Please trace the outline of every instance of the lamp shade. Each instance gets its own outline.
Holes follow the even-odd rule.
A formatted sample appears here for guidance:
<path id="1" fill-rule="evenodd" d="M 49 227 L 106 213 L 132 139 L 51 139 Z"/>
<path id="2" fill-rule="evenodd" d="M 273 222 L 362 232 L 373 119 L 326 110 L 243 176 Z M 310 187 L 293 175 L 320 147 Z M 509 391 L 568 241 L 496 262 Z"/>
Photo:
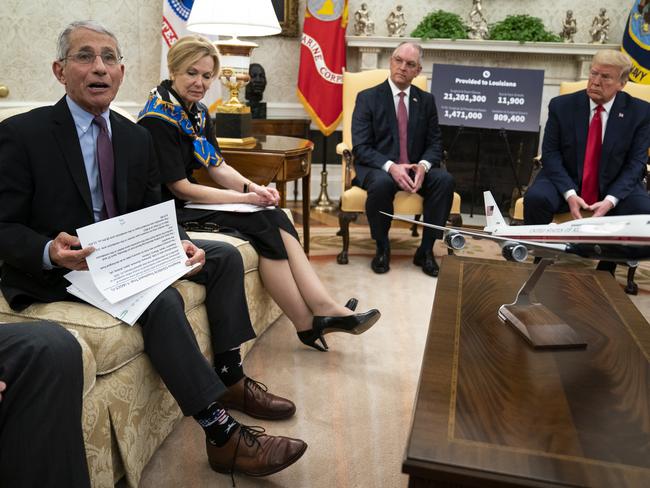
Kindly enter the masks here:
<path id="1" fill-rule="evenodd" d="M 187 29 L 191 31 L 204 34 L 235 37 L 253 36 L 253 37 L 274 35 L 280 33 L 281 29 L 272 4 L 271 0 L 236 0 L 231 2 L 222 0 L 195 0 L 192 7 L 187 23 Z"/>

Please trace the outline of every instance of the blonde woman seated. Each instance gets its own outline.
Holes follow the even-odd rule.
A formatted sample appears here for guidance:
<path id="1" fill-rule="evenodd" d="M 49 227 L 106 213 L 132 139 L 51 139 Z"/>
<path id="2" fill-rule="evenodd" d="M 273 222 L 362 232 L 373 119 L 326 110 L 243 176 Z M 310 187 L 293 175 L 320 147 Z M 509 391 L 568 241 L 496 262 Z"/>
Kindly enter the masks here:
<path id="1" fill-rule="evenodd" d="M 169 50 L 167 58 L 170 77 L 153 90 L 139 117 L 139 124 L 151 131 L 159 161 L 163 198 L 175 198 L 179 223 L 194 221 L 217 224 L 222 231 L 248 240 L 259 254 L 259 271 L 266 289 L 295 326 L 300 340 L 307 345 L 324 352 L 328 347 L 323 335 L 331 332 L 362 333 L 371 327 L 381 316 L 377 309 L 355 315 L 356 299 L 351 299 L 345 307 L 334 302 L 315 273 L 303 251 L 296 231 L 286 214 L 279 208 L 250 213 L 238 213 L 184 208 L 185 202 L 204 203 L 245 203 L 263 206 L 277 205 L 280 199 L 277 190 L 253 183 L 227 164 L 221 156 L 207 109 L 200 101 L 219 72 L 218 50 L 207 40 L 198 36 L 187 36 L 178 40 Z M 205 166 L 210 177 L 224 189 L 214 188 L 196 183 L 192 176 L 193 170 Z"/>

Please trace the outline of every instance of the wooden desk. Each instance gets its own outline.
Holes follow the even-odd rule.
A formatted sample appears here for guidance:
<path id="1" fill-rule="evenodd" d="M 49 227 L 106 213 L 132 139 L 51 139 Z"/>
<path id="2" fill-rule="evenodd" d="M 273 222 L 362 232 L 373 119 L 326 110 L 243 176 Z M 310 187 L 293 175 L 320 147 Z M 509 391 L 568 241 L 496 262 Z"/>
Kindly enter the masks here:
<path id="1" fill-rule="evenodd" d="M 220 148 L 227 163 L 238 170 L 242 174 L 257 184 L 264 185 L 275 182 L 281 197 L 280 206 L 286 207 L 286 182 L 302 179 L 303 211 L 303 245 L 305 252 L 309 253 L 310 187 L 311 155 L 313 148 L 313 143 L 309 140 L 291 137 L 277 136 L 257 136 L 258 144 L 252 148 Z M 213 182 L 208 176 L 206 170 L 202 168 L 195 171 L 193 175 L 199 183 L 213 186 Z"/>
<path id="2" fill-rule="evenodd" d="M 534 351 L 512 330 L 497 319 L 498 306 L 511 301 L 532 267 L 516 263 L 445 257 L 438 280 L 412 424 L 402 471 L 410 475 L 409 487 L 584 486 L 610 488 L 650 486 L 650 326 L 608 273 L 557 267 L 547 270 L 537 287 L 537 298 L 588 339 L 587 350 Z"/>

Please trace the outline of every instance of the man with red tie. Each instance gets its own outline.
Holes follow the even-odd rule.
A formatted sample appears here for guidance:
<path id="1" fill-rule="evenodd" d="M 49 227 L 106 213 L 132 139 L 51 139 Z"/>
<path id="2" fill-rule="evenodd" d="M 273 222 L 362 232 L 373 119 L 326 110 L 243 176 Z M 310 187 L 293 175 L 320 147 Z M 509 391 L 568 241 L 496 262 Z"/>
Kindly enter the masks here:
<path id="1" fill-rule="evenodd" d="M 595 55 L 592 61 L 586 90 L 559 96 L 551 100 L 542 147 L 542 169 L 534 182 L 525 194 L 524 219 L 526 224 L 548 224 L 555 213 L 570 211 L 574 218 L 581 218 L 581 210 L 591 211 L 595 217 L 609 215 L 650 214 L 650 199 L 643 182 L 650 143 L 650 103 L 634 98 L 622 91 L 631 69 L 631 62 L 625 54 L 612 50 L 602 50 Z"/>
<path id="2" fill-rule="evenodd" d="M 390 60 L 390 77 L 385 82 L 358 93 L 352 121 L 352 139 L 356 173 L 355 183 L 367 191 L 366 212 L 372 236 L 376 243 L 376 254 L 371 263 L 371 267 L 377 274 L 389 271 L 390 251 L 388 236 L 391 220 L 379 212 L 393 213 L 393 199 L 398 190 L 421 194 L 424 201 L 423 221 L 438 225 L 445 225 L 452 205 L 454 184 L 452 176 L 440 167 L 443 152 L 434 96 L 410 84 L 421 71 L 422 47 L 412 42 L 402 42 L 394 51 Z M 420 247 L 415 252 L 414 263 L 428 275 L 438 276 L 438 267 L 432 252 L 435 239 L 441 237 L 441 232 L 425 227 Z"/>

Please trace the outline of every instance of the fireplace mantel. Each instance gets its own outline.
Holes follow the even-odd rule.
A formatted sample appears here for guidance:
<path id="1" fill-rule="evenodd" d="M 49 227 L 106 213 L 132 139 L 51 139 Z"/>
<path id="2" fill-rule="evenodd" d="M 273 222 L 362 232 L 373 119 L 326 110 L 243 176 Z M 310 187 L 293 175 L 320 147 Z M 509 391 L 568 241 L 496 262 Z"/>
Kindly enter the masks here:
<path id="1" fill-rule="evenodd" d="M 543 42 L 489 41 L 440 39 L 424 41 L 414 38 L 408 38 L 347 36 L 348 60 L 348 70 L 356 71 L 380 68 L 387 68 L 391 52 L 399 42 L 410 40 L 420 43 L 424 50 L 423 72 L 431 77 L 431 67 L 434 62 L 440 63 L 480 65 L 504 67 L 519 67 L 545 70 L 549 84 L 557 84 L 561 81 L 586 78 L 591 58 L 600 49 L 620 49 L 620 45 L 614 44 L 559 43 Z"/>

